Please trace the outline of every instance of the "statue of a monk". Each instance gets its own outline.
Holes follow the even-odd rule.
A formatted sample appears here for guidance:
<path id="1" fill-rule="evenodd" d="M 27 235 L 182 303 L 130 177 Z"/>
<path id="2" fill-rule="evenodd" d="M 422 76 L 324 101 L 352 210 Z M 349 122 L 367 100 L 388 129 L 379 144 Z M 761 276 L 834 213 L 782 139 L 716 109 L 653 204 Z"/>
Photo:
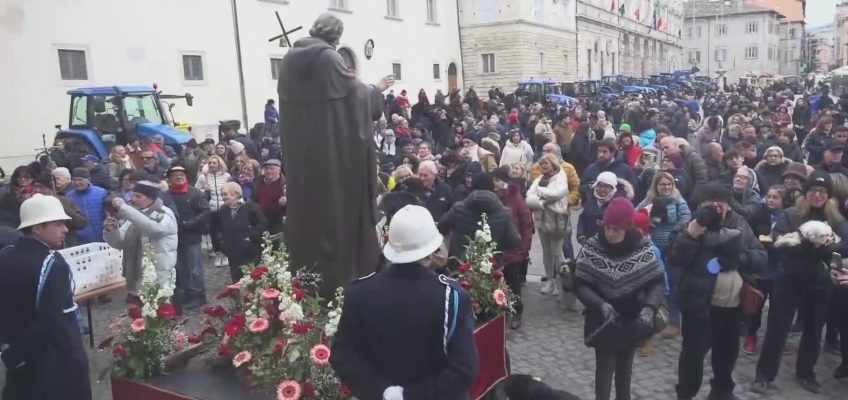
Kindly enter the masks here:
<path id="1" fill-rule="evenodd" d="M 336 49 L 343 30 L 343 22 L 333 15 L 325 14 L 317 19 L 310 31 L 310 37 L 297 40 L 283 60 L 279 75 L 278 87 L 280 112 L 279 123 L 287 185 L 287 217 L 284 236 L 293 268 L 309 267 L 323 275 L 321 296 L 332 300 L 335 288 L 345 286 L 357 278 L 375 272 L 380 251 L 376 234 L 377 163 L 373 143 L 373 122 L 379 118 L 383 110 L 382 92 L 393 84 L 395 78 L 388 76 L 375 85 L 364 85 L 347 66 Z"/>

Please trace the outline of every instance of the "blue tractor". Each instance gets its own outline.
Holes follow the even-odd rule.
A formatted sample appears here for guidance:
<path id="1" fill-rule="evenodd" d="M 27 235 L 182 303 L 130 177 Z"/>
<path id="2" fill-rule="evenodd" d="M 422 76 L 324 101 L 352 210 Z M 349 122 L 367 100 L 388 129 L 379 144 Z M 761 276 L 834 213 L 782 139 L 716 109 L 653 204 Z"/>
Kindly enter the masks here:
<path id="1" fill-rule="evenodd" d="M 630 84 L 630 78 L 617 75 L 602 76 L 602 85 L 601 90 L 610 93 L 639 94 L 656 93 L 656 90 L 649 88 Z"/>
<path id="2" fill-rule="evenodd" d="M 178 149 L 193 137 L 185 128 L 179 130 L 171 112 L 172 104 L 166 102 L 171 99 L 185 99 L 188 106 L 193 106 L 193 98 L 191 94 L 179 95 L 164 95 L 154 86 L 120 86 L 86 87 L 70 90 L 66 93 L 71 96 L 68 125 L 66 129 L 56 126 L 59 130 L 55 139 L 68 139 L 76 150 L 98 156 L 101 160 L 108 157 L 111 147 L 120 144 L 126 144 L 127 136 L 132 134 L 142 137 L 162 136 L 166 144 Z"/>

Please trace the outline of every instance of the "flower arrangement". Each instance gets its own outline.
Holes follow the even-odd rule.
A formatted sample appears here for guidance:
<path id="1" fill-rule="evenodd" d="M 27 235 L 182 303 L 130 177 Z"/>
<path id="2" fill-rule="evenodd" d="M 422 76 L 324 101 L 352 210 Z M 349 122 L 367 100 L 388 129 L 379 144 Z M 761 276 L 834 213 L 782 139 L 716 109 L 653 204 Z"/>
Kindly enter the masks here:
<path id="1" fill-rule="evenodd" d="M 226 288 L 216 297 L 224 303 L 203 308 L 205 330 L 191 338 L 192 342 L 206 341 L 216 344 L 218 355 L 225 358 L 233 357 L 231 363 L 245 378 L 245 384 L 248 389 L 275 395 L 278 400 L 317 399 L 348 399 L 352 395 L 339 381 L 329 363 L 330 354 L 329 339 L 336 333 L 344 298 L 342 289 L 338 289 L 332 302 L 327 303 L 317 294 L 321 276 L 302 269 L 293 274 L 289 270 L 288 256 L 284 248 L 275 251 L 266 234 L 261 263 L 254 267 L 244 267 L 244 277 L 238 282 Z"/>
<path id="2" fill-rule="evenodd" d="M 483 321 L 499 315 L 514 313 L 515 297 L 504 281 L 504 274 L 502 269 L 496 267 L 495 251 L 497 244 L 492 239 L 491 230 L 487 220 L 487 216 L 484 212 L 478 224 L 480 228 L 470 240 L 458 269 L 453 276 L 470 295 L 475 315 Z"/>
<path id="3" fill-rule="evenodd" d="M 170 301 L 174 291 L 175 277 L 173 270 L 165 282 L 160 285 L 157 281 L 157 275 L 153 261 L 153 249 L 149 244 L 145 247 L 142 259 L 143 274 L 141 290 L 139 294 L 140 302 L 129 306 L 127 313 L 118 317 L 110 322 L 109 328 L 113 335 L 105 339 L 99 346 L 100 350 L 111 349 L 113 359 L 111 364 L 103 373 L 111 372 L 113 376 L 142 380 L 166 373 L 166 357 L 187 347 L 188 339 L 180 324 L 176 320 L 177 311 Z"/>

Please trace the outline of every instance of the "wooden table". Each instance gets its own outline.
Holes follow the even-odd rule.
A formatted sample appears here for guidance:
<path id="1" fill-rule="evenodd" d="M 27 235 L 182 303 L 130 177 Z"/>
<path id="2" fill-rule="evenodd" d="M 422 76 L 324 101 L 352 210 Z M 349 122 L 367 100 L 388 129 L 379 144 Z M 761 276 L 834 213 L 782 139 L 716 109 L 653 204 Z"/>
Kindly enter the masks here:
<path id="1" fill-rule="evenodd" d="M 100 296 L 122 290 L 126 287 L 126 281 L 122 279 L 121 281 L 98 288 L 74 295 L 74 299 L 78 304 L 82 303 L 85 307 L 89 331 L 89 339 L 90 347 L 94 349 L 94 331 L 91 307 L 93 302 Z"/>

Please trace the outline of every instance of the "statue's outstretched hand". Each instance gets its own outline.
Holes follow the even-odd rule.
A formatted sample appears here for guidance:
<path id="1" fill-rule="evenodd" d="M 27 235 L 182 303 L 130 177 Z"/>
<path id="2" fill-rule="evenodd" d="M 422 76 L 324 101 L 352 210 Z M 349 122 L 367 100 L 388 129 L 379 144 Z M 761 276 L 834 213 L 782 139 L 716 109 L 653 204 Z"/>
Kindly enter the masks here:
<path id="1" fill-rule="evenodd" d="M 387 76 L 382 78 L 376 85 L 381 91 L 385 91 L 386 90 L 390 87 L 394 85 L 395 81 L 395 79 L 394 75 L 389 75 Z"/>

